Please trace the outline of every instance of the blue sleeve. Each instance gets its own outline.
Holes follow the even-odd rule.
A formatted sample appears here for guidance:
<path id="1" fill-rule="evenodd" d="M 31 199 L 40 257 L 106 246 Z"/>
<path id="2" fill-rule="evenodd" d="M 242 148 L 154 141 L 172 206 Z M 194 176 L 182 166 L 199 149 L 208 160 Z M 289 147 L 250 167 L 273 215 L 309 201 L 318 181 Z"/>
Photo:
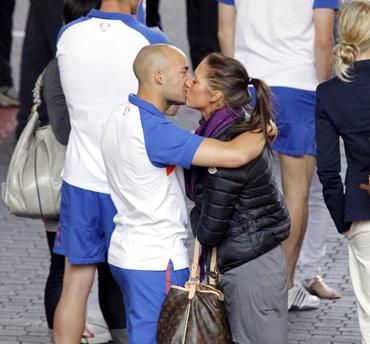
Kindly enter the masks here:
<path id="1" fill-rule="evenodd" d="M 148 40 L 150 44 L 172 44 L 163 32 L 156 28 L 149 28 L 145 25 L 139 22 L 140 21 L 134 21 L 136 22 L 125 23 L 135 30 L 139 32 Z"/>
<path id="2" fill-rule="evenodd" d="M 159 122 L 149 124 L 145 124 L 146 121 L 142 117 L 142 122 L 146 149 L 149 159 L 154 166 L 159 167 L 164 167 L 171 165 L 181 166 L 188 169 L 191 166 L 194 155 L 202 141 L 204 139 L 197 135 L 193 134 L 186 130 L 178 127 L 172 123 L 164 119 Z"/>
<path id="3" fill-rule="evenodd" d="M 217 0 L 217 2 L 229 5 L 235 5 L 235 0 Z"/>
<path id="4" fill-rule="evenodd" d="M 324 8 L 329 8 L 337 10 L 339 9 L 339 0 L 314 0 L 313 9 Z"/>

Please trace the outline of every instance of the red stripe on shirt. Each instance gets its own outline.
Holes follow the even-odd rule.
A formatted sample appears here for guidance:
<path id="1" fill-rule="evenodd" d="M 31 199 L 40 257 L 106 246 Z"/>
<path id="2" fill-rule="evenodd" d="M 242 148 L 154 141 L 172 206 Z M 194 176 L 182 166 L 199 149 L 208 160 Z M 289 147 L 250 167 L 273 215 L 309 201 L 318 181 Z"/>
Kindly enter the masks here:
<path id="1" fill-rule="evenodd" d="M 166 274 L 166 292 L 168 293 L 170 289 L 171 285 L 171 275 L 170 264 L 169 262 L 167 267 Z"/>

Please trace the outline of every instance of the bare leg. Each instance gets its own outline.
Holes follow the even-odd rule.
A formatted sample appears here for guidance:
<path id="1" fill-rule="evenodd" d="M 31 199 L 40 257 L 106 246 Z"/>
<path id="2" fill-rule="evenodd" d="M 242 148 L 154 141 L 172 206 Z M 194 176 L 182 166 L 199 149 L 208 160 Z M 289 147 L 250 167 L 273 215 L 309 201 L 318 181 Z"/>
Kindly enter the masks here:
<path id="1" fill-rule="evenodd" d="M 313 156 L 294 157 L 280 154 L 280 160 L 282 180 L 282 185 L 285 199 L 289 212 L 291 220 L 291 230 L 289 238 L 282 244 L 287 258 L 288 266 L 288 287 L 291 288 L 294 282 L 294 273 L 306 230 L 308 215 L 308 203 L 309 191 L 316 160 Z"/>
<path id="2" fill-rule="evenodd" d="M 87 300 L 93 281 L 96 268 L 96 265 L 71 265 L 66 257 L 62 295 L 57 307 L 54 319 L 54 339 L 56 344 L 79 344 L 85 327 L 86 305 Z"/>

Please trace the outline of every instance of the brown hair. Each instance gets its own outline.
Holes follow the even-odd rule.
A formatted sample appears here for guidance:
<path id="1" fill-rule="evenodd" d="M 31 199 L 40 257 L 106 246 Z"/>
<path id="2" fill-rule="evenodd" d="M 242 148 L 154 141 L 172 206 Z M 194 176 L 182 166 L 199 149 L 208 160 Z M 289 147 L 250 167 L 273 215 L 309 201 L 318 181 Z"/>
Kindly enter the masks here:
<path id="1" fill-rule="evenodd" d="M 206 71 L 207 82 L 212 90 L 220 90 L 223 94 L 223 99 L 224 105 L 231 109 L 242 109 L 243 119 L 242 123 L 234 126 L 232 132 L 236 134 L 248 131 L 258 130 L 262 131 L 267 142 L 271 140 L 268 134 L 268 126 L 272 117 L 271 96 L 269 88 L 262 80 L 258 79 L 250 78 L 244 66 L 238 60 L 223 55 L 219 53 L 212 53 L 205 58 L 207 66 Z M 252 99 L 252 97 L 248 89 L 248 85 L 253 85 L 256 91 L 256 102 L 253 110 L 249 105 Z M 251 111 L 249 121 L 245 122 L 245 113 Z"/>
<path id="2" fill-rule="evenodd" d="M 370 1 L 356 0 L 348 4 L 345 8 L 340 18 L 338 30 L 340 41 L 333 50 L 333 54 L 335 62 L 335 71 L 337 76 L 344 81 L 351 81 L 351 70 L 357 55 L 370 49 Z"/>

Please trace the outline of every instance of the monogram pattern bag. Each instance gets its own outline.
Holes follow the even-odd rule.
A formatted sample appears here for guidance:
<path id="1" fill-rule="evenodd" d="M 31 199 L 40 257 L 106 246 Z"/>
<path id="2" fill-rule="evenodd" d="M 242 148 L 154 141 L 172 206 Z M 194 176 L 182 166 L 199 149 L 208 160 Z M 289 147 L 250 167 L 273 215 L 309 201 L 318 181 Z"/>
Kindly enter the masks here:
<path id="1" fill-rule="evenodd" d="M 194 253 L 194 257 L 190 277 L 190 281 L 186 283 L 184 288 L 176 286 L 172 286 L 167 296 L 162 308 L 158 324 L 157 337 L 158 344 L 227 344 L 232 343 L 224 305 L 223 303 L 224 297 L 222 292 L 215 288 L 216 280 L 210 278 L 210 284 L 202 284 L 199 280 L 199 266 L 200 244 L 196 239 Z M 216 272 L 216 249 L 213 248 L 211 262 L 211 272 Z"/>
<path id="2" fill-rule="evenodd" d="M 35 85 L 34 94 L 34 102 L 29 119 L 16 145 L 10 161 L 7 177 L 5 183 L 2 183 L 2 199 L 9 210 L 12 214 L 23 217 L 51 219 L 58 219 L 59 215 L 60 199 L 60 192 L 62 181 L 61 173 L 64 164 L 65 152 L 65 146 L 61 145 L 56 139 L 53 133 L 50 125 L 40 127 L 38 110 L 41 104 L 40 91 L 41 92 L 43 72 L 39 77 Z"/>

